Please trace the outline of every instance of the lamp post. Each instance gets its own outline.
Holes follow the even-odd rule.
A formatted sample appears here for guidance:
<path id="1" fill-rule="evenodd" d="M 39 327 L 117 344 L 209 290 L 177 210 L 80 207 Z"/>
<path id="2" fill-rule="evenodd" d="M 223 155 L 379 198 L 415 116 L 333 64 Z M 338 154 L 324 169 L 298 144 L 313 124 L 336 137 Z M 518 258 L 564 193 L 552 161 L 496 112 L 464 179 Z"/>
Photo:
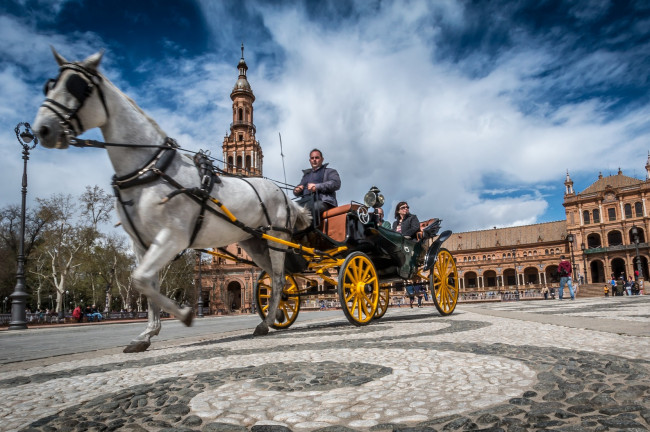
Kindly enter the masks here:
<path id="1" fill-rule="evenodd" d="M 6 313 L 6 304 L 8 300 L 8 297 L 5 297 L 3 300 L 3 314 Z"/>
<path id="2" fill-rule="evenodd" d="M 22 193 L 19 247 L 17 262 L 17 282 L 14 291 L 10 296 L 12 300 L 11 309 L 11 319 L 8 329 L 13 330 L 27 329 L 26 314 L 26 298 L 29 296 L 25 290 L 24 260 L 25 261 L 24 253 L 25 215 L 27 187 L 27 162 L 29 158 L 29 153 L 38 143 L 38 138 L 32 133 L 30 123 L 21 122 L 14 129 L 17 139 L 23 150 L 23 154 L 22 158 L 24 162 L 21 195 Z"/>
<path id="3" fill-rule="evenodd" d="M 644 276 L 643 276 L 641 263 L 639 255 L 639 232 L 638 227 L 635 226 L 637 225 L 633 225 L 631 232 L 633 234 L 634 238 L 636 253 L 636 263 L 638 275 L 638 279 L 642 280 Z"/>
<path id="4" fill-rule="evenodd" d="M 516 249 L 513 248 L 512 250 L 514 266 L 515 281 L 515 285 L 517 288 L 519 284 L 518 283 L 517 266 L 516 259 Z"/>
<path id="5" fill-rule="evenodd" d="M 198 302 L 197 306 L 198 310 L 197 317 L 203 317 L 203 307 L 202 284 L 202 252 L 197 250 L 198 262 L 198 296 L 197 300 Z"/>
<path id="6" fill-rule="evenodd" d="M 573 234 L 568 234 L 566 238 L 569 243 L 570 247 L 571 259 L 572 269 L 573 275 L 572 279 L 574 283 L 576 280 L 576 268 L 574 259 L 573 246 L 575 239 Z"/>
<path id="7" fill-rule="evenodd" d="M 585 250 L 586 252 L 586 246 L 584 242 L 582 242 L 581 245 L 581 249 L 583 254 L 584 274 L 584 280 L 585 284 L 588 284 L 588 271 L 587 266 L 586 255 Z"/>

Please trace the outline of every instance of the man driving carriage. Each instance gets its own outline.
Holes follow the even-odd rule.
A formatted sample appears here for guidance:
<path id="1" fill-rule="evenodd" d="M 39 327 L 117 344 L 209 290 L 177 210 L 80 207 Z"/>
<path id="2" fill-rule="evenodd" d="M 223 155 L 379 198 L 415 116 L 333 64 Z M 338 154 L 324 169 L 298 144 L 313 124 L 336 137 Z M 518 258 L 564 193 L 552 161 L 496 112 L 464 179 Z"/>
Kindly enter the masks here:
<path id="1" fill-rule="evenodd" d="M 324 159 L 322 153 L 319 149 L 312 149 L 309 160 L 311 168 L 303 170 L 303 176 L 300 182 L 293 190 L 294 195 L 301 197 L 298 201 L 299 204 L 310 209 L 315 216 L 319 216 L 325 211 L 337 206 L 336 191 L 340 189 L 341 185 L 341 181 L 338 173 L 335 169 L 326 167 L 329 164 L 323 164 Z"/>

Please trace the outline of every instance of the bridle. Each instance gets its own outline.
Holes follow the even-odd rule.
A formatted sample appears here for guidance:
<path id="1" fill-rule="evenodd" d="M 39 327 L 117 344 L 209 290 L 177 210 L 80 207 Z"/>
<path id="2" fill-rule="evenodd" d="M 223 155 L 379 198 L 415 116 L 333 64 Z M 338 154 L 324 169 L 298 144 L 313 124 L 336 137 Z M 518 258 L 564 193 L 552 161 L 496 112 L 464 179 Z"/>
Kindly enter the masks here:
<path id="1" fill-rule="evenodd" d="M 75 108 L 68 107 L 50 98 L 46 98 L 41 106 L 50 110 L 58 117 L 63 128 L 63 137 L 70 145 L 70 139 L 84 132 L 84 128 L 78 114 L 93 91 L 96 88 L 107 117 L 109 116 L 109 111 L 107 107 L 104 95 L 100 85 L 102 78 L 100 74 L 84 67 L 76 63 L 66 63 L 61 65 L 59 75 L 54 79 L 49 79 L 45 84 L 43 89 L 45 96 L 56 86 L 62 75 L 65 70 L 71 70 L 77 72 L 69 76 L 65 83 L 67 91 L 77 100 L 78 104 Z"/>

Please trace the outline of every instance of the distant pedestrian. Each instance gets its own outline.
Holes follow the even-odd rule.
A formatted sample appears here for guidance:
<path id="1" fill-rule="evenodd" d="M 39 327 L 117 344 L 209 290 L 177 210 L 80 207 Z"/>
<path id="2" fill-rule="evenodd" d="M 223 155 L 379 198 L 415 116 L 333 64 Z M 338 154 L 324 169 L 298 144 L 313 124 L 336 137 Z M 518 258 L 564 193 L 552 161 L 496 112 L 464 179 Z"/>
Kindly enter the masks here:
<path id="1" fill-rule="evenodd" d="M 549 295 L 549 292 L 548 287 L 545 286 L 542 290 L 542 294 L 543 294 L 545 300 L 547 300 Z"/>
<path id="2" fill-rule="evenodd" d="M 634 287 L 634 281 L 632 277 L 633 276 L 629 276 L 627 282 L 626 280 L 625 288 L 627 295 L 630 296 L 632 295 L 633 285 Z"/>
<path id="3" fill-rule="evenodd" d="M 622 296 L 624 295 L 625 287 L 625 283 L 622 276 L 616 281 L 616 296 Z"/>
<path id="4" fill-rule="evenodd" d="M 83 313 L 81 307 L 82 306 L 77 305 L 73 311 L 72 315 L 75 320 L 76 318 L 77 322 L 77 323 L 81 323 L 83 319 Z"/>
<path id="5" fill-rule="evenodd" d="M 609 285 L 604 285 L 604 296 L 607 297 L 609 296 Z"/>
<path id="6" fill-rule="evenodd" d="M 571 300 L 575 299 L 571 278 L 572 271 L 571 267 L 571 263 L 562 254 L 561 259 L 558 268 L 558 273 L 560 277 L 559 294 L 559 300 L 563 300 L 564 288 L 565 285 L 568 285 Z"/>

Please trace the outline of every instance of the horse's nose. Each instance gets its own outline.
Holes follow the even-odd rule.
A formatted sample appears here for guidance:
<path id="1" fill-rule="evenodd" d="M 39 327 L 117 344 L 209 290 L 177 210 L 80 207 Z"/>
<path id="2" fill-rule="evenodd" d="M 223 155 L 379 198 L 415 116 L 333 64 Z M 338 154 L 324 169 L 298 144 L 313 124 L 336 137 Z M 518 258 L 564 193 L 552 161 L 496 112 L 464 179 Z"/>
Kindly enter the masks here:
<path id="1" fill-rule="evenodd" d="M 50 132 L 50 128 L 48 126 L 44 125 L 42 125 L 38 130 L 38 135 L 42 138 L 46 138 L 48 137 Z"/>

